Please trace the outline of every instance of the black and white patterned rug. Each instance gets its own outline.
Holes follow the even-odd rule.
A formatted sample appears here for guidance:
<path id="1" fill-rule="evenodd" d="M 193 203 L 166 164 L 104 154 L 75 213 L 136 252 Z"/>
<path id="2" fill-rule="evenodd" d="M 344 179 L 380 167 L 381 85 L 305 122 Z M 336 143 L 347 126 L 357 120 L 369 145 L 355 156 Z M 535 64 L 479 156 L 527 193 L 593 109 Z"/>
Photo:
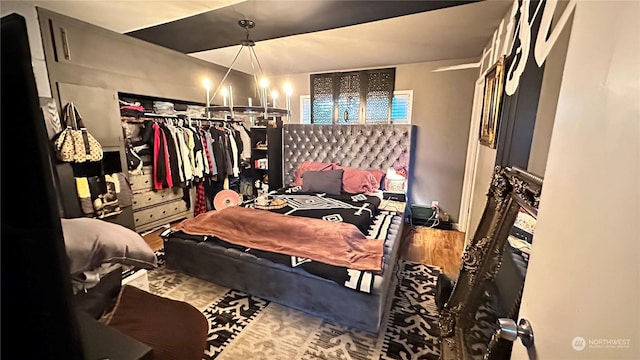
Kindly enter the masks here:
<path id="1" fill-rule="evenodd" d="M 351 359 L 355 360 L 378 359 L 439 359 L 439 348 L 437 334 L 438 311 L 434 299 L 436 281 L 440 270 L 435 267 L 409 262 L 401 262 L 395 291 L 387 306 L 383 324 L 378 334 L 359 331 L 326 321 L 320 318 L 243 293 L 167 269 L 163 264 L 163 254 L 159 252 L 160 266 L 148 273 L 150 291 L 158 295 L 187 302 L 202 311 L 210 325 L 207 348 L 202 359 Z"/>

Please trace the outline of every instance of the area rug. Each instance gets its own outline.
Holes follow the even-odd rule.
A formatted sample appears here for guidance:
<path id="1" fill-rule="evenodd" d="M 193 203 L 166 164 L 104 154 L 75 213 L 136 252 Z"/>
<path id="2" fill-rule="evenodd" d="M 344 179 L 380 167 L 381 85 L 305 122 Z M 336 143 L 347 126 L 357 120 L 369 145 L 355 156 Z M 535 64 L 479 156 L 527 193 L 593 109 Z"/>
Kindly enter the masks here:
<path id="1" fill-rule="evenodd" d="M 168 269 L 164 266 L 163 255 L 160 251 L 158 255 L 160 266 L 148 273 L 150 291 L 155 294 L 189 303 L 204 313 L 210 325 L 206 349 L 202 359 L 325 359 L 363 360 L 372 359 L 439 359 L 438 330 L 438 312 L 434 298 L 437 277 L 440 272 L 439 268 L 405 261 L 399 263 L 394 292 L 388 304 L 380 331 L 376 334 L 354 330 L 290 308 Z"/>

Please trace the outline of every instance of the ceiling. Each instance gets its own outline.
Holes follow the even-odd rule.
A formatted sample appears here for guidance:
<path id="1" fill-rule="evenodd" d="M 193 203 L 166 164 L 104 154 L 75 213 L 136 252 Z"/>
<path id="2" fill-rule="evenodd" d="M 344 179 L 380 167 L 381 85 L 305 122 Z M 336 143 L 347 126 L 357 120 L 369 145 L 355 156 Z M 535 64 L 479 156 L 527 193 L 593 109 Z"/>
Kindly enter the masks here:
<path id="1" fill-rule="evenodd" d="M 504 0 L 464 1 L 368 1 L 322 0 L 286 1 L 276 0 L 255 0 L 157 1 L 153 0 L 133 1 L 44 1 L 31 1 L 31 3 L 114 31 L 132 36 L 176 50 L 207 61 L 228 67 L 240 49 L 239 42 L 246 37 L 246 31 L 236 23 L 245 17 L 256 21 L 256 27 L 249 32 L 249 39 L 256 41 L 255 50 L 264 71 L 271 75 L 319 72 L 389 66 L 411 63 L 450 59 L 478 57 L 513 2 Z M 247 49 L 244 49 L 234 66 L 235 70 L 253 73 Z"/>

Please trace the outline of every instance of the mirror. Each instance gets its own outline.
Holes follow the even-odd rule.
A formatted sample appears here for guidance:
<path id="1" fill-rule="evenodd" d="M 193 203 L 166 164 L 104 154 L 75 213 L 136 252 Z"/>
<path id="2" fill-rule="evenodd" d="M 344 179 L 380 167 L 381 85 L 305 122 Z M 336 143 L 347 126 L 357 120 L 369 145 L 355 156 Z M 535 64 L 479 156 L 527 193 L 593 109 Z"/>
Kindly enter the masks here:
<path id="1" fill-rule="evenodd" d="M 538 206 L 542 185 L 542 179 L 519 168 L 505 167 L 496 167 L 488 193 L 486 206 L 476 233 L 469 243 L 463 254 L 460 273 L 451 293 L 441 312 L 440 322 L 442 359 L 503 359 L 509 357 L 512 342 L 493 340 L 493 336 L 498 328 L 498 318 L 510 318 L 517 321 L 518 314 L 535 227 Z"/>

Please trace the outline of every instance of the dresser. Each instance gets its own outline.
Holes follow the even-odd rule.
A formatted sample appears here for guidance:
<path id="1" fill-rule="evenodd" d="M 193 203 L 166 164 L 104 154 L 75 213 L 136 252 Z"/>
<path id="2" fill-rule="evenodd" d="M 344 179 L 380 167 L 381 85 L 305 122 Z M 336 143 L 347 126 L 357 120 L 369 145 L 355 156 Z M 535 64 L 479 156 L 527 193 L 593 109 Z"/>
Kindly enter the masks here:
<path id="1" fill-rule="evenodd" d="M 143 232 L 168 223 L 193 216 L 193 208 L 187 208 L 187 203 L 183 200 L 183 188 L 178 188 L 164 189 L 155 191 L 153 188 L 153 168 L 150 166 L 143 166 L 141 174 L 130 174 L 129 177 L 133 194 L 132 203 L 135 232 Z M 190 189 L 189 199 L 193 199 L 193 189 Z"/>

